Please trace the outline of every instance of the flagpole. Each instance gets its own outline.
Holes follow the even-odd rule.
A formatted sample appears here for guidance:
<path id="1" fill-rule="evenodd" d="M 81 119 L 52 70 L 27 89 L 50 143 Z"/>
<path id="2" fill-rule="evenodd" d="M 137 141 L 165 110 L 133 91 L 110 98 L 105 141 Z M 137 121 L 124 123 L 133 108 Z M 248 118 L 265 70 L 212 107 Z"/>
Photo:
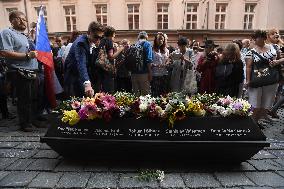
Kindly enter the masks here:
<path id="1" fill-rule="evenodd" d="M 56 103 L 56 99 L 54 85 L 54 74 L 55 76 L 54 69 L 54 65 L 53 58 L 47 32 L 43 15 L 44 15 L 43 10 L 43 6 L 41 6 L 40 9 L 37 25 L 37 32 L 36 49 L 38 53 L 37 59 L 43 63 L 44 65 L 44 74 L 45 86 L 46 94 L 50 104 L 51 108 L 55 108 L 57 104 Z"/>

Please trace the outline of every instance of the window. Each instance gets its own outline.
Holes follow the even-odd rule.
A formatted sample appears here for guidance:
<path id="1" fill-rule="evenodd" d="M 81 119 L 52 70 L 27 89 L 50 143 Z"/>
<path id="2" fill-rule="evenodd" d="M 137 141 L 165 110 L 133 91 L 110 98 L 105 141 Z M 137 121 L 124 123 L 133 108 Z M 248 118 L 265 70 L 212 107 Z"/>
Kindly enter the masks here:
<path id="1" fill-rule="evenodd" d="M 128 11 L 128 21 L 129 29 L 139 29 L 139 10 L 140 4 L 129 4 L 127 5 Z"/>
<path id="2" fill-rule="evenodd" d="M 245 8 L 244 21 L 244 29 L 253 29 L 253 21 L 255 13 L 255 10 L 256 4 L 245 4 Z"/>
<path id="3" fill-rule="evenodd" d="M 18 10 L 18 8 L 14 7 L 12 8 L 6 8 L 7 15 L 9 15 L 10 12 Z"/>
<path id="4" fill-rule="evenodd" d="M 73 31 L 77 29 L 76 24 L 76 18 L 75 5 L 71 5 L 69 6 L 65 6 L 63 7 L 65 12 L 66 25 L 67 31 Z"/>
<path id="5" fill-rule="evenodd" d="M 45 6 L 43 6 L 43 8 L 44 16 L 43 14 L 45 21 L 46 28 L 48 31 L 47 25 L 48 27 L 47 20 L 47 11 Z M 40 8 L 41 7 L 34 7 L 36 12 L 36 16 L 38 17 L 39 16 Z"/>
<path id="6" fill-rule="evenodd" d="M 107 4 L 97 4 L 99 5 L 95 5 L 96 13 L 96 17 L 98 22 L 105 26 L 107 26 Z"/>
<path id="7" fill-rule="evenodd" d="M 216 8 L 215 21 L 215 29 L 225 29 L 225 18 L 226 16 L 227 4 L 223 4 L 220 3 L 216 4 Z"/>
<path id="8" fill-rule="evenodd" d="M 167 3 L 158 3 L 157 6 L 157 28 L 160 29 L 168 29 L 168 16 L 169 4 Z"/>
<path id="9" fill-rule="evenodd" d="M 19 9 L 15 7 L 10 7 L 12 8 L 6 8 L 7 18 L 7 25 L 9 22 L 9 16 L 10 12 L 17 10 Z"/>
<path id="10" fill-rule="evenodd" d="M 187 3 L 186 12 L 186 29 L 197 29 L 197 14 L 198 4 Z"/>

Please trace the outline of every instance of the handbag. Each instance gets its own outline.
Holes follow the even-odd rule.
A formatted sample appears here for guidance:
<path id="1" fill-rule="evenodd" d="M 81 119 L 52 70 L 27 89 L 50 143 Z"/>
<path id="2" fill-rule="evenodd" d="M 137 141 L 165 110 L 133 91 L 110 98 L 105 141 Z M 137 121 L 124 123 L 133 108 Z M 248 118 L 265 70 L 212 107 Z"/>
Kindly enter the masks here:
<path id="1" fill-rule="evenodd" d="M 17 71 L 21 77 L 25 78 L 26 79 L 33 80 L 31 79 L 36 79 L 37 76 L 36 71 L 32 70 L 30 70 L 22 68 L 18 68 Z"/>
<path id="2" fill-rule="evenodd" d="M 186 93 L 193 94 L 197 93 L 197 84 L 196 75 L 196 71 L 192 70 L 193 69 L 188 69 L 186 73 L 186 74 L 183 85 L 183 91 Z"/>
<path id="3" fill-rule="evenodd" d="M 8 70 L 8 67 L 4 59 L 0 59 L 0 77 L 5 77 L 6 74 Z"/>
<path id="4" fill-rule="evenodd" d="M 259 57 L 260 59 L 260 61 L 254 62 L 253 65 L 251 75 L 251 79 L 249 85 L 249 87 L 254 88 L 256 88 L 273 84 L 279 82 L 280 76 L 279 68 L 278 66 L 272 67 L 269 65 L 269 61 L 268 60 L 264 58 L 256 52 L 252 50 L 252 53 Z"/>
<path id="5" fill-rule="evenodd" d="M 101 50 L 100 50 L 97 60 L 95 61 L 95 65 L 101 68 L 105 71 L 111 73 L 115 73 L 115 66 L 111 63 L 110 62 L 105 51 Z"/>

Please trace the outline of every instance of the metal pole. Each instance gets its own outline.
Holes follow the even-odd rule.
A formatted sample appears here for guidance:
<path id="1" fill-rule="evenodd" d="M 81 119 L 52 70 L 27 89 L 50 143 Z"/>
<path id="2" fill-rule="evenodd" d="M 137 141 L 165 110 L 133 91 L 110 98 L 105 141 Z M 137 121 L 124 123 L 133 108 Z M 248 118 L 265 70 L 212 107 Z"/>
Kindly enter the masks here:
<path id="1" fill-rule="evenodd" d="M 29 22 L 27 8 L 27 4 L 26 0 L 24 0 L 24 4 L 25 12 L 27 19 L 27 27 L 28 33 L 30 31 L 29 26 Z"/>
<path id="2" fill-rule="evenodd" d="M 184 9 L 183 18 L 182 29 L 184 29 L 185 20 L 186 18 L 185 17 L 186 7 L 187 9 L 186 4 L 187 3 L 183 0 L 182 4 L 184 4 Z"/>
<path id="3" fill-rule="evenodd" d="M 206 25 L 208 31 L 209 21 L 209 0 L 207 3 L 207 14 L 206 12 L 207 16 L 207 27 Z"/>

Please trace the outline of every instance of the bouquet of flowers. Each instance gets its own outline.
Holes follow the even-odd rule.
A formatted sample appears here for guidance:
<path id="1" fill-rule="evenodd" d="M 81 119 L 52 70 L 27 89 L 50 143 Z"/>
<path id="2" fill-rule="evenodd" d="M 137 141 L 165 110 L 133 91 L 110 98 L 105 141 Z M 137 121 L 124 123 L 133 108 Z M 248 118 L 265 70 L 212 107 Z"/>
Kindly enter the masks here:
<path id="1" fill-rule="evenodd" d="M 208 111 L 212 113 L 214 115 L 220 115 L 224 117 L 231 115 L 249 116 L 252 115 L 252 107 L 246 100 L 240 99 L 234 99 L 229 96 L 222 98 L 220 98 L 213 104 L 209 106 L 208 107 Z"/>
<path id="2" fill-rule="evenodd" d="M 135 95 L 131 94 L 133 93 L 123 92 L 116 92 L 114 95 L 116 102 L 117 105 L 119 109 L 120 113 L 120 117 L 122 117 L 126 115 L 128 114 L 126 113 L 130 113 L 131 115 L 131 111 L 130 111 L 133 104 L 136 99 Z"/>
<path id="3" fill-rule="evenodd" d="M 79 120 L 92 120 L 96 118 L 102 118 L 107 121 L 109 121 L 114 117 L 119 116 L 119 109 L 116 103 L 115 97 L 111 95 L 104 93 L 96 93 L 94 98 L 82 98 L 80 102 L 76 100 L 71 103 L 72 110 L 64 110 L 63 115 L 62 121 L 66 123 L 67 121 L 71 125 L 73 125 L 77 123 L 79 118 Z"/>
<path id="4" fill-rule="evenodd" d="M 171 128 L 176 121 L 192 116 L 219 115 L 224 117 L 232 115 L 249 116 L 252 114 L 252 107 L 246 100 L 240 99 L 234 99 L 229 96 L 225 97 L 219 97 L 215 94 L 206 94 L 193 96 L 189 97 L 182 93 L 170 93 L 164 96 L 157 97 L 153 97 L 150 95 L 136 97 L 135 95 L 125 92 L 118 92 L 113 95 L 105 93 L 96 93 L 93 98 L 72 98 L 71 100 L 63 102 L 59 109 L 63 113 L 62 121 L 71 125 L 77 124 L 80 120 L 87 120 L 102 119 L 106 121 L 109 121 L 115 118 L 124 117 L 137 117 L 135 118 L 147 117 L 153 119 L 167 120 Z"/>

